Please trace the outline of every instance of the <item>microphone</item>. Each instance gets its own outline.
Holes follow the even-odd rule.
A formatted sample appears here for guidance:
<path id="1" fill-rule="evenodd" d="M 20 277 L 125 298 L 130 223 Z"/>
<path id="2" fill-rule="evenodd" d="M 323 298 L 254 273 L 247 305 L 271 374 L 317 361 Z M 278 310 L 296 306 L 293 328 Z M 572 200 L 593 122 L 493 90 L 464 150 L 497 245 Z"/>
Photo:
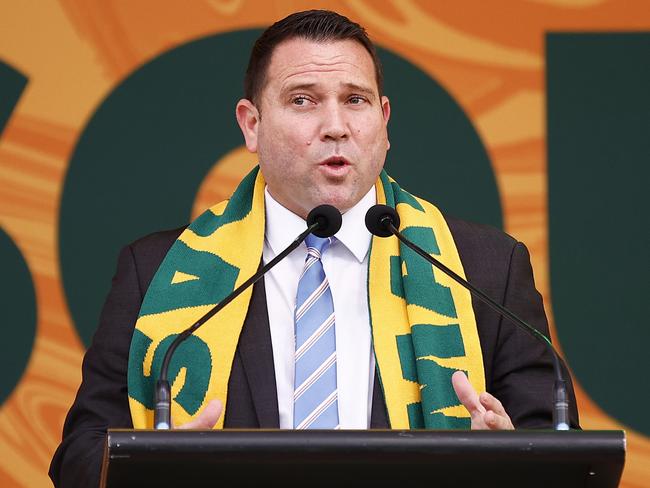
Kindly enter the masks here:
<path id="1" fill-rule="evenodd" d="M 554 391 L 554 400 L 553 423 L 555 430 L 570 430 L 569 409 L 569 401 L 566 390 L 566 386 L 560 362 L 561 358 L 548 338 L 534 327 L 530 325 L 509 310 L 493 300 L 483 292 L 474 286 L 409 240 L 398 230 L 400 223 L 399 215 L 394 208 L 384 205 L 377 204 L 369 209 L 365 218 L 366 227 L 372 234 L 381 237 L 388 237 L 394 235 L 403 243 L 465 288 L 469 290 L 472 295 L 482 301 L 499 314 L 508 319 L 543 343 L 552 353 L 555 378 Z"/>
<path id="2" fill-rule="evenodd" d="M 171 428 L 171 398 L 170 385 L 167 379 L 169 365 L 174 352 L 178 346 L 206 322 L 243 292 L 247 288 L 255 283 L 272 268 L 301 244 L 310 233 L 320 237 L 331 237 L 340 229 L 342 222 L 342 216 L 338 209 L 330 205 L 321 205 L 314 208 L 307 216 L 307 228 L 284 250 L 225 298 L 212 308 L 192 325 L 178 335 L 167 350 L 162 363 L 159 378 L 156 383 L 154 395 L 154 429 L 163 430 Z"/>

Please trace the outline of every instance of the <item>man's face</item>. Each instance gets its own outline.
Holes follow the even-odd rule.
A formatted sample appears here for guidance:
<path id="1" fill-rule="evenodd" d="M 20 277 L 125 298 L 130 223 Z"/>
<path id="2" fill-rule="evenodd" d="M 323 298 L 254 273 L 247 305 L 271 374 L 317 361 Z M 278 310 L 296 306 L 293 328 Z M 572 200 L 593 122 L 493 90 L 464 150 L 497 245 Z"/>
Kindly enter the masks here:
<path id="1" fill-rule="evenodd" d="M 272 196 L 285 207 L 304 218 L 313 207 L 325 203 L 333 205 L 343 212 L 355 205 L 369 190 L 375 182 L 383 166 L 389 145 L 386 126 L 390 115 L 390 106 L 387 97 L 379 97 L 372 58 L 362 45 L 351 40 L 320 43 L 295 37 L 276 46 L 266 73 L 266 83 L 260 94 L 257 108 L 247 100 L 241 100 L 237 107 L 237 117 L 249 150 L 258 153 L 260 166 Z"/>

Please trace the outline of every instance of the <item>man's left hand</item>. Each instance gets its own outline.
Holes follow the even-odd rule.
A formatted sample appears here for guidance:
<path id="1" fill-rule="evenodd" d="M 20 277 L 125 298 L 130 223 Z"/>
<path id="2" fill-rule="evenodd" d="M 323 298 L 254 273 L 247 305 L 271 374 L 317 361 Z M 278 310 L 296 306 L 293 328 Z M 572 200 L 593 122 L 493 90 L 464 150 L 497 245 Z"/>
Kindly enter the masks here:
<path id="1" fill-rule="evenodd" d="M 489 393 L 484 392 L 479 395 L 473 387 L 465 374 L 461 371 L 456 371 L 452 376 L 452 384 L 457 395 L 462 404 L 466 407 L 471 416 L 471 430 L 513 430 L 514 426 L 500 401 Z"/>
<path id="2" fill-rule="evenodd" d="M 208 430 L 212 429 L 220 417 L 223 411 L 223 403 L 217 399 L 212 399 L 200 413 L 195 420 L 186 423 L 177 427 L 179 429 L 193 429 Z"/>

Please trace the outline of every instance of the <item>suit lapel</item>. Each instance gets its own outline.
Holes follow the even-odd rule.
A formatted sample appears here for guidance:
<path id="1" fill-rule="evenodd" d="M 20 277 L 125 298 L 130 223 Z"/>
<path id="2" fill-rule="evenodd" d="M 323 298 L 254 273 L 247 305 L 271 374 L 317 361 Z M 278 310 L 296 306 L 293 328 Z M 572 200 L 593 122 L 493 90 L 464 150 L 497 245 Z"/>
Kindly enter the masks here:
<path id="1" fill-rule="evenodd" d="M 263 277 L 254 286 L 247 316 L 244 323 L 239 342 L 239 351 L 243 367 L 249 386 L 254 406 L 259 422 L 259 428 L 279 428 L 279 417 L 272 345 Z"/>

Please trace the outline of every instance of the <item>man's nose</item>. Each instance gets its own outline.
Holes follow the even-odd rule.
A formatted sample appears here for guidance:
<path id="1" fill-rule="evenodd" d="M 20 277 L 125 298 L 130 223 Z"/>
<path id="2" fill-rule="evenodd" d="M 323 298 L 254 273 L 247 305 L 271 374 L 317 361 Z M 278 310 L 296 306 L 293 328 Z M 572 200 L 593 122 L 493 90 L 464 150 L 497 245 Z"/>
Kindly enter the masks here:
<path id="1" fill-rule="evenodd" d="M 335 104 L 330 104 L 324 107 L 321 125 L 321 140 L 336 140 L 347 139 L 350 135 L 350 131 L 349 122 L 346 117 L 345 113 L 345 109 L 337 103 Z"/>

